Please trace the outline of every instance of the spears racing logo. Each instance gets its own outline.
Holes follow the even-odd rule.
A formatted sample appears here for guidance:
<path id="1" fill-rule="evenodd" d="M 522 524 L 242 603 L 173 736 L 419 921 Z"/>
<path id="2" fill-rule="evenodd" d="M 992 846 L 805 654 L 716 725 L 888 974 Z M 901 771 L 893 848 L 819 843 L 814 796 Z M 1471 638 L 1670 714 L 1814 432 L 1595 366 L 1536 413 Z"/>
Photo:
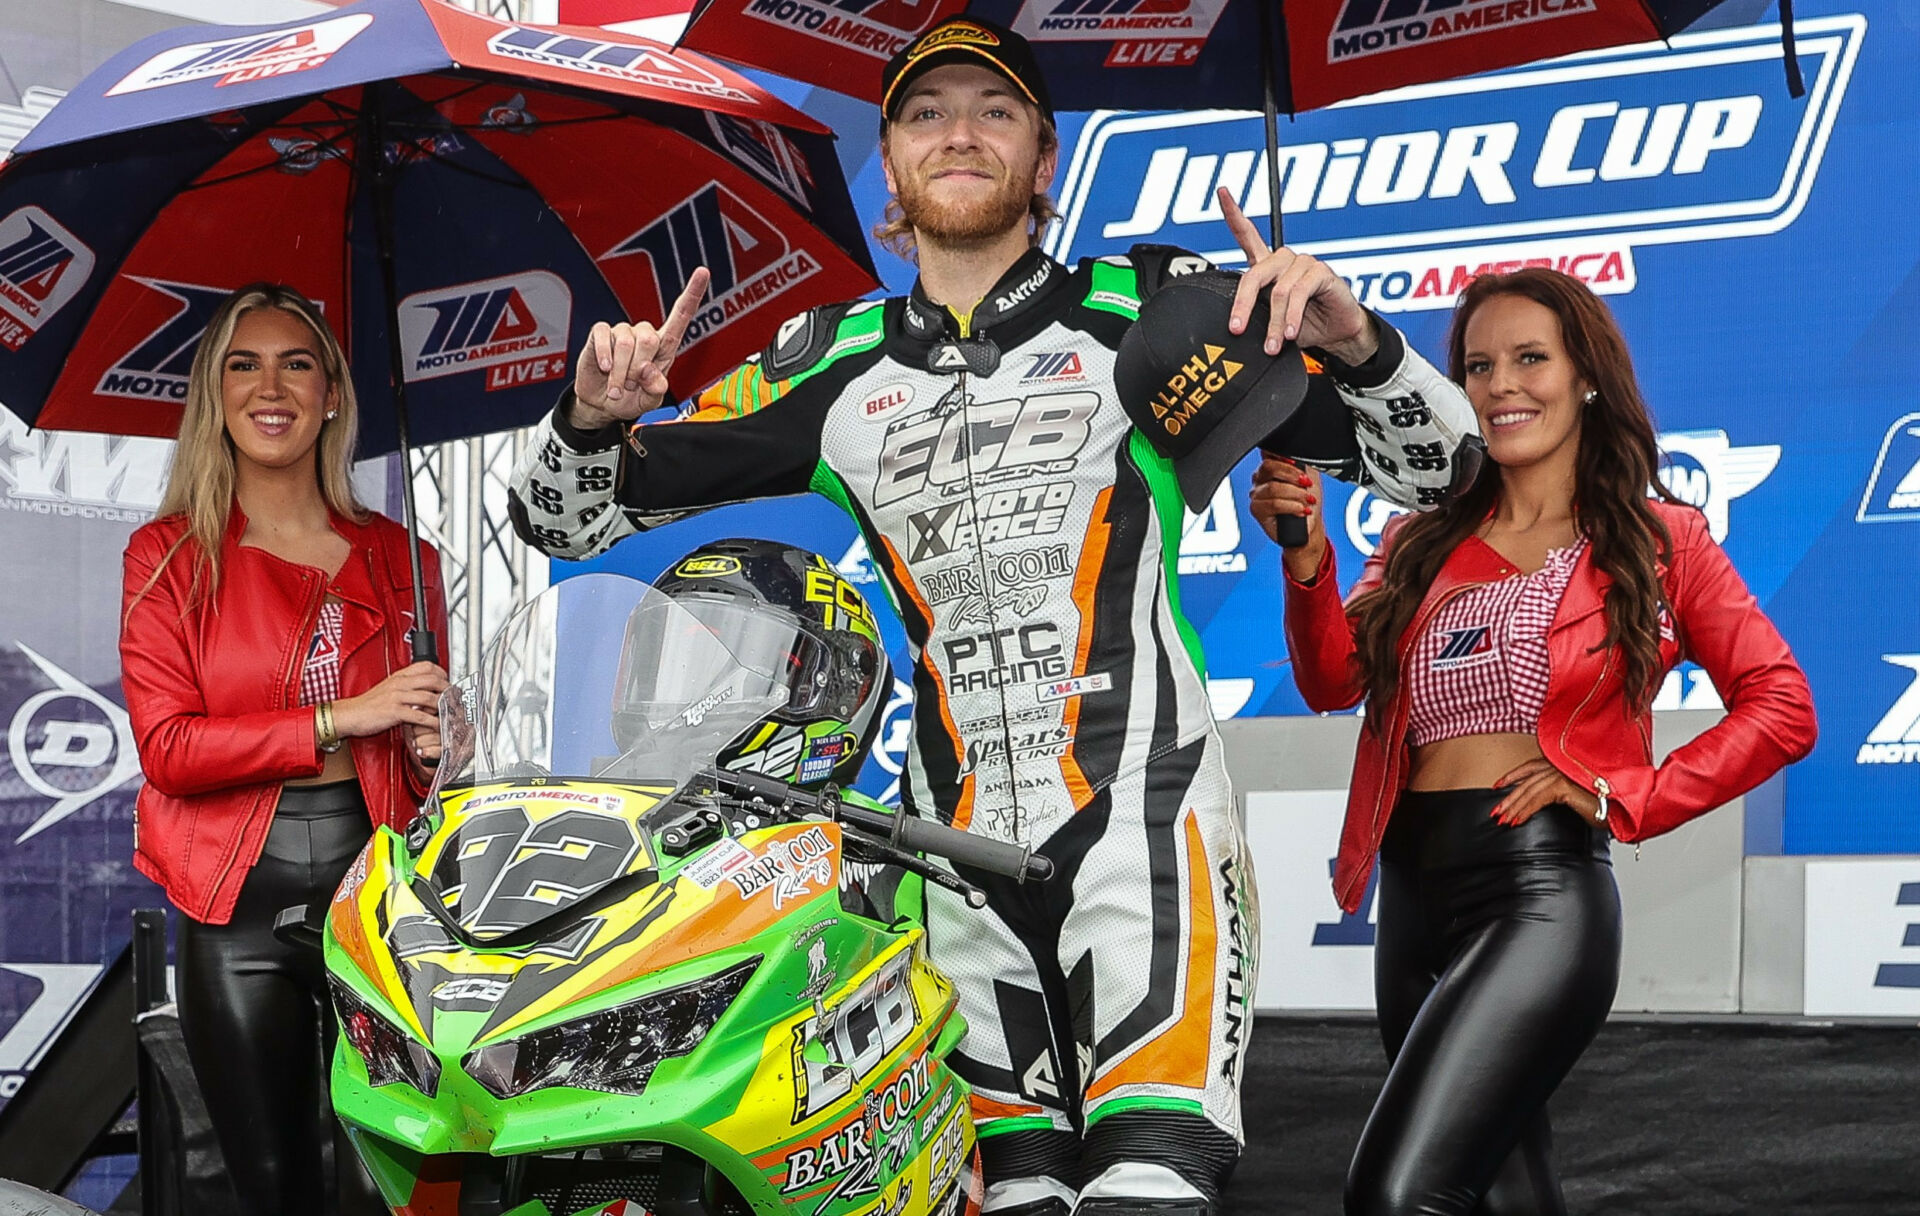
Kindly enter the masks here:
<path id="1" fill-rule="evenodd" d="M 488 52 L 505 59 L 563 69 L 712 100 L 752 103 L 755 99 L 702 64 L 673 54 L 667 47 L 652 43 L 604 41 L 520 26 L 510 26 L 488 40 Z"/>
<path id="2" fill-rule="evenodd" d="M 106 370 L 95 388 L 95 394 L 158 402 L 185 402 L 194 350 L 221 302 L 231 293 L 229 288 L 137 277 L 133 279 L 172 301 L 172 311 Z"/>
<path id="3" fill-rule="evenodd" d="M 1907 414 L 1895 421 L 1887 431 L 1879 450 L 1856 516 L 1858 522 L 1906 522 L 1920 520 L 1920 412 Z"/>
<path id="4" fill-rule="evenodd" d="M 1779 34 L 1769 26 L 1716 31 L 1587 55 L 1576 65 L 1543 65 L 1464 80 L 1400 89 L 1299 116 L 1279 154 L 1281 212 L 1314 217 L 1313 238 L 1296 246 L 1328 261 L 1367 306 L 1386 312 L 1447 308 L 1476 274 L 1544 264 L 1578 277 L 1604 295 L 1631 292 L 1638 283 L 1634 250 L 1651 245 L 1767 235 L 1792 226 L 1809 198 L 1865 35 L 1865 17 L 1843 14 L 1795 24 L 1809 87 L 1806 98 L 1792 102 L 1779 91 Z M 1065 261 L 1120 252 L 1139 241 L 1199 250 L 1221 265 L 1244 262 L 1215 197 L 1222 187 L 1255 219 L 1271 215 L 1262 123 L 1255 118 L 1217 113 L 1099 112 L 1086 123 L 1063 179 L 1060 222 L 1050 227 L 1045 250 Z"/>
<path id="5" fill-rule="evenodd" d="M 484 369 L 487 392 L 561 378 L 567 371 L 567 340 L 571 317 L 571 294 L 563 278 L 546 271 L 525 272 L 408 295 L 400 304 L 400 330 L 407 380 L 415 382 Z"/>
<path id="6" fill-rule="evenodd" d="M 1856 755 L 1856 765 L 1920 764 L 1920 654 L 1883 654 L 1881 660 L 1910 672 L 1910 682 L 1905 690 L 1869 732 Z"/>
<path id="7" fill-rule="evenodd" d="M 21 642 L 15 645 L 50 686 L 27 696 L 12 713 L 7 732 L 8 755 L 16 778 L 50 803 L 14 841 L 18 845 L 52 827 L 111 792 L 139 778 L 141 770 L 127 711 Z"/>
<path id="8" fill-rule="evenodd" d="M 916 0 L 749 0 L 744 10 L 749 17 L 884 61 L 899 51 L 938 15 L 941 7 Z"/>
<path id="9" fill-rule="evenodd" d="M 1014 20 L 1013 29 L 1034 41 L 1092 41 L 1109 43 L 1105 67 L 1186 67 L 1194 64 L 1226 5 L 1226 0 L 1028 0 Z"/>
<path id="10" fill-rule="evenodd" d="M 214 41 L 198 42 L 160 52 L 132 70 L 104 94 L 110 97 L 215 77 L 215 86 L 225 86 L 315 69 L 323 65 L 374 22 L 374 15 L 362 13 L 336 17 L 290 29 L 272 30 Z"/>
<path id="11" fill-rule="evenodd" d="M 821 269 L 817 260 L 805 249 L 792 247 L 779 229 L 723 185 L 715 181 L 599 256 L 601 262 L 638 254 L 649 258 L 662 316 L 696 269 L 705 266 L 712 275 L 707 299 L 687 327 L 683 350 L 775 299 Z"/>
<path id="12" fill-rule="evenodd" d="M 16 351 L 62 308 L 76 296 L 87 281 L 96 260 L 92 249 L 38 206 L 25 206 L 0 219 L 0 346 Z"/>

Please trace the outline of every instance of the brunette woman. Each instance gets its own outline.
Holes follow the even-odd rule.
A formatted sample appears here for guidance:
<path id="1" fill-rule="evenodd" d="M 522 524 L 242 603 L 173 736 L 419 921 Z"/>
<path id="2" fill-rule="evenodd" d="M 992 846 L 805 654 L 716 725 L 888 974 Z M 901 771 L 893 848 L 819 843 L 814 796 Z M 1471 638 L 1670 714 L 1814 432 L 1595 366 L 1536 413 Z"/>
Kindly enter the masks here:
<path id="1" fill-rule="evenodd" d="M 183 1034 L 244 1213 L 321 1213 L 324 1067 L 319 1033 L 326 995 L 319 957 L 275 940 L 272 919 L 287 906 L 326 902 L 377 823 L 403 827 L 425 793 L 440 749 L 434 705 L 447 680 L 441 665 L 409 659 L 414 597 L 404 529 L 358 503 L 348 478 L 358 428 L 354 393 L 340 347 L 315 305 L 290 288 L 262 284 L 236 291 L 216 312 L 195 354 L 178 442 L 158 517 L 133 535 L 125 553 L 121 650 L 124 688 L 146 780 L 137 800 L 136 867 L 162 885 L 181 916 L 176 948 L 179 1013 Z M 433 549 L 421 552 L 434 633 L 445 639 L 444 599 Z"/>
<path id="2" fill-rule="evenodd" d="M 1622 923 L 1608 845 L 1662 834 L 1752 788 L 1811 749 L 1816 731 L 1809 687 L 1792 654 L 1709 533 L 1703 517 L 1658 487 L 1656 438 L 1620 330 L 1604 305 L 1578 280 L 1543 268 L 1477 278 L 1461 296 L 1449 340 L 1450 375 L 1467 389 L 1491 457 L 1474 486 L 1441 509 L 1394 519 L 1343 605 L 1321 516 L 1318 478 L 1273 458 L 1257 471 L 1251 507 L 1270 532 L 1279 515 L 1307 516 L 1308 542 L 1285 552 L 1287 634 L 1296 681 L 1309 707 L 1325 712 L 1367 703 L 1335 878 L 1338 902 L 1356 911 L 1378 854 L 1376 1009 L 1391 1068 L 1349 1167 L 1347 1212 L 1553 1216 L 1566 1210 L 1550 1159 L 1546 1101 L 1606 1019 L 1619 977 Z M 1654 765 L 1650 706 L 1666 672 L 1684 657 L 1705 667 L 1728 707 L 1724 721 Z"/>

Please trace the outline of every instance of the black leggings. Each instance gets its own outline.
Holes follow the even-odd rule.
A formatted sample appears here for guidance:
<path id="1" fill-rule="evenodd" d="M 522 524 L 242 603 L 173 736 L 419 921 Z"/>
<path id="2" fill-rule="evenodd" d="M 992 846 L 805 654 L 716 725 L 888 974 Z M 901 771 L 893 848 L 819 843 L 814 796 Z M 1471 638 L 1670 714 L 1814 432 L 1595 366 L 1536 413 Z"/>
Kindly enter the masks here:
<path id="1" fill-rule="evenodd" d="M 1591 827 L 1566 805 L 1549 805 L 1519 827 L 1503 827 L 1488 814 L 1504 791 L 1477 789 L 1405 793 L 1394 813 L 1380 855 L 1375 973 L 1379 1026 L 1392 1067 L 1356 1148 L 1345 1188 L 1348 1216 L 1560 1216 L 1566 1209 L 1550 1158 L 1546 1101 L 1605 1021 L 1617 986 L 1621 951 L 1620 907 L 1604 829 Z"/>
<path id="2" fill-rule="evenodd" d="M 245 1216 L 323 1216 L 328 1188 L 323 1172 L 323 1142 L 335 1128 L 327 1112 L 322 1026 L 331 1022 L 321 956 L 309 948 L 284 945 L 272 933 L 273 918 L 285 907 L 329 901 L 342 876 L 370 835 L 370 821 L 356 781 L 284 789 L 259 862 L 247 875 L 229 924 L 210 925 L 181 916 L 176 946 L 179 1019 L 185 1043 Z M 383 1211 L 343 1140 L 336 1145 L 342 1211 Z"/>

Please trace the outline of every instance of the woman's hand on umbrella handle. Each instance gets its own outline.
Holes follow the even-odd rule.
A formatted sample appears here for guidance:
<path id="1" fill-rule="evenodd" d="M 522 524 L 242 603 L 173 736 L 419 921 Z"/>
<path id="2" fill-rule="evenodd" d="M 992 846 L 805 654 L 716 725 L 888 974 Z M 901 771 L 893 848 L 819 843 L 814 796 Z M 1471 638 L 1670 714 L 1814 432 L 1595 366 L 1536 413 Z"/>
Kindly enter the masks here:
<path id="1" fill-rule="evenodd" d="M 577 360 L 572 420 L 580 429 L 593 430 L 612 422 L 629 422 L 658 407 L 668 394 L 668 375 L 687 330 L 706 294 L 711 274 L 704 268 L 697 268 L 659 327 L 647 322 L 595 323 Z"/>
<path id="2" fill-rule="evenodd" d="M 1217 191 L 1224 219 L 1248 260 L 1249 268 L 1239 282 L 1229 329 L 1236 334 L 1244 331 L 1261 290 L 1270 292 L 1271 311 L 1265 348 L 1270 355 L 1277 355 L 1286 341 L 1324 350 L 1350 364 L 1364 363 L 1379 347 L 1372 318 L 1352 294 L 1345 281 L 1320 260 L 1283 247 L 1271 250 L 1225 186 Z"/>

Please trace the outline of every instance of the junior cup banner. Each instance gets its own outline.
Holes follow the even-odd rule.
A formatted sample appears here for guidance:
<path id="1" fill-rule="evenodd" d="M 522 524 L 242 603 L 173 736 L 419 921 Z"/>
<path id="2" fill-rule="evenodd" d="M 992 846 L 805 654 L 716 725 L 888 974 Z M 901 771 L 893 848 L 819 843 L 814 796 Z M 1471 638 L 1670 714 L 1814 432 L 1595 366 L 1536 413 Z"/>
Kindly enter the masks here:
<path id="1" fill-rule="evenodd" d="M 1895 167 L 1920 140 L 1920 29 L 1855 5 L 1797 4 L 1796 39 L 1807 95 L 1787 95 L 1777 24 L 1729 25 L 1759 15 L 1759 5 L 1723 5 L 1703 28 L 1673 39 L 1376 96 L 1281 120 L 1281 205 L 1288 243 L 1324 258 L 1437 362 L 1456 293 L 1476 273 L 1544 263 L 1580 277 L 1606 298 L 1626 330 L 1667 458 L 1665 484 L 1699 508 L 1812 677 L 1823 732 L 1815 754 L 1787 775 L 1783 848 L 1791 852 L 1920 852 L 1920 612 L 1914 604 L 1920 524 L 1920 252 L 1920 176 Z M 1225 185 L 1264 230 L 1269 211 L 1262 121 L 1244 113 L 1101 113 L 1064 116 L 1050 252 L 1070 262 L 1156 241 L 1242 264 L 1213 197 Z M 1204 644 L 1217 714 L 1302 714 L 1279 639 L 1281 588 L 1277 552 L 1245 511 L 1249 459 L 1184 531 L 1179 555 L 1183 606 Z M 787 538 L 825 553 L 875 597 L 884 597 L 852 525 L 824 500 L 732 507 L 632 540 L 586 568 L 620 568 L 647 577 L 704 539 L 736 534 Z M 1328 521 L 1343 583 L 1355 577 L 1393 510 L 1368 494 L 1329 482 Z M 842 153 L 863 215 L 878 216 L 886 198 L 876 155 L 859 164 L 852 121 L 841 123 Z M 869 774 L 872 792 L 886 792 L 900 764 L 908 700 L 902 684 Z M 1703 671 L 1686 664 L 1667 680 L 1658 707 L 1713 707 L 1722 701 Z M 877 254 L 889 291 L 905 290 L 913 268 Z M 898 670 L 906 670 L 901 636 L 884 611 Z"/>

